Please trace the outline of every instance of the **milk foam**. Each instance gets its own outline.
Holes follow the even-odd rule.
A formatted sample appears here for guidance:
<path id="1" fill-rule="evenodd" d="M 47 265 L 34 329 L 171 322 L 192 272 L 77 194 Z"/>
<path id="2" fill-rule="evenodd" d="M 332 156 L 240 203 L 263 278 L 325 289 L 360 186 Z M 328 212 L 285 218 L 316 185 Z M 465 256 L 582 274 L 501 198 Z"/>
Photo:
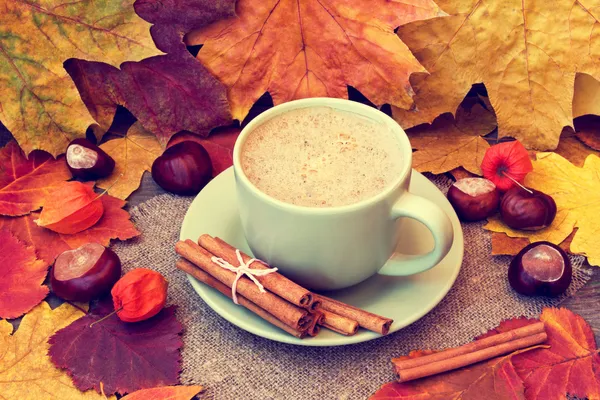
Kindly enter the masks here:
<path id="1" fill-rule="evenodd" d="M 241 162 L 243 170 L 251 182 L 261 191 L 284 202 L 307 207 L 332 207 L 352 204 L 371 197 L 379 193 L 397 179 L 403 167 L 402 153 L 399 141 L 388 126 L 351 113 L 340 111 L 327 107 L 314 107 L 294 110 L 280 115 L 264 123 L 249 134 L 242 150 Z"/>

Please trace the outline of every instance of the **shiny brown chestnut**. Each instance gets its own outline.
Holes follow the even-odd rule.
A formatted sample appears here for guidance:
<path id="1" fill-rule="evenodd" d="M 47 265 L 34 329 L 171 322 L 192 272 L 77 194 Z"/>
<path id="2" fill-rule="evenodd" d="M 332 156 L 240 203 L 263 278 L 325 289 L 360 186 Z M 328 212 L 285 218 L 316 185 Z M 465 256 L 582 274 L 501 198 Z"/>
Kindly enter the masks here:
<path id="1" fill-rule="evenodd" d="M 471 178 L 464 178 L 457 181 L 452 185 L 448 191 L 447 196 L 449 201 L 462 221 L 476 221 L 484 219 L 495 213 L 500 202 L 500 195 L 493 182 L 484 178 L 473 177 Z"/>
<path id="2" fill-rule="evenodd" d="M 121 263 L 119 257 L 110 249 L 96 243 L 88 243 L 76 249 L 66 251 L 59 255 L 55 262 L 50 275 L 50 281 L 52 290 L 56 295 L 64 300 L 86 302 L 110 291 L 121 275 Z"/>
<path id="3" fill-rule="evenodd" d="M 196 194 L 210 181 L 212 174 L 212 166 L 210 157 L 208 153 L 201 144 L 193 141 L 183 141 L 170 147 L 159 157 L 154 162 L 152 166 L 152 176 L 156 183 L 165 190 L 180 195 L 192 195 Z"/>
<path id="4" fill-rule="evenodd" d="M 72 141 L 68 146 L 66 152 L 66 161 L 69 169 L 74 177 L 86 180 L 94 180 L 110 176 L 114 170 L 115 162 L 105 151 L 88 140 L 83 138 L 79 138 Z"/>
<path id="5" fill-rule="evenodd" d="M 536 242 L 527 246 L 518 253 L 513 259 L 509 267 L 508 276 L 509 282 L 512 288 L 519 293 L 530 296 L 537 295 L 556 296 L 565 292 L 570 284 L 572 279 L 572 268 L 571 263 L 565 252 L 559 247 L 549 242 Z"/>
<path id="6" fill-rule="evenodd" d="M 514 187 L 505 193 L 500 204 L 500 212 L 502 220 L 505 224 L 514 229 L 527 230 L 537 230 L 542 229 L 550 225 L 556 216 L 557 208 L 554 199 L 550 196 L 544 193 L 530 188 Z"/>

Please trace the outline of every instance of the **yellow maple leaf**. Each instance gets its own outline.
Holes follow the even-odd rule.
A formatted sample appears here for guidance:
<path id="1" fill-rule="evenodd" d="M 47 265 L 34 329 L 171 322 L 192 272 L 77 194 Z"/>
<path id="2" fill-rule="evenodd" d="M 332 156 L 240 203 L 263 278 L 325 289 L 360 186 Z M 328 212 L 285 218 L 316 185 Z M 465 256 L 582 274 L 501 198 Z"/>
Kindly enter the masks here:
<path id="1" fill-rule="evenodd" d="M 410 79 L 415 91 L 415 109 L 408 111 L 395 108 L 393 112 L 397 120 L 406 128 L 424 122 L 430 122 L 438 115 L 455 110 L 474 83 L 483 82 L 486 86 L 490 99 L 498 118 L 499 137 L 510 136 L 519 139 L 526 147 L 541 150 L 556 149 L 563 126 L 572 126 L 572 103 L 576 71 L 598 76 L 598 54 L 600 42 L 595 33 L 600 17 L 597 0 L 587 1 L 558 0 L 550 2 L 527 0 L 437 0 L 438 5 L 451 16 L 408 24 L 398 29 L 398 34 L 431 75 L 420 74 Z"/>
<path id="2" fill-rule="evenodd" d="M 35 149 L 42 149 L 56 155 L 64 152 L 68 143 L 76 137 L 83 137 L 88 126 L 94 122 L 80 97 L 76 88 L 63 66 L 63 62 L 70 58 L 79 58 L 91 61 L 101 61 L 117 65 L 125 61 L 135 61 L 161 53 L 154 45 L 149 32 L 150 25 L 135 14 L 133 7 L 134 0 L 107 0 L 99 4 L 92 0 L 65 2 L 58 0 L 31 2 L 23 0 L 0 0 L 0 9 L 2 13 L 0 28 L 0 119 L 17 140 L 23 150 L 27 153 Z"/>
<path id="3" fill-rule="evenodd" d="M 114 197 L 125 199 L 134 191 L 139 187 L 141 179 L 145 171 L 150 171 L 153 162 L 157 157 L 161 155 L 163 150 L 156 136 L 144 129 L 140 123 L 136 122 L 129 129 L 126 135 L 121 138 L 110 140 L 99 146 L 115 160 L 115 168 L 111 176 L 97 181 L 97 187 L 105 189 L 110 187 L 109 194 Z"/>
<path id="4" fill-rule="evenodd" d="M 57 331 L 84 315 L 82 311 L 66 302 L 52 311 L 46 302 L 42 302 L 23 317 L 19 327 L 13 335 L 13 326 L 5 320 L 0 320 L 0 398 L 5 399 L 33 400 L 48 399 L 75 400 L 85 400 L 106 399 L 94 391 L 81 392 L 73 384 L 67 373 L 55 367 L 47 355 L 49 347 L 47 342 L 49 337 Z"/>
<path id="5" fill-rule="evenodd" d="M 412 105 L 412 91 L 408 78 L 412 72 L 426 72 L 406 47 L 394 33 L 394 28 L 407 22 L 445 15 L 432 0 L 407 0 L 403 1 L 373 0 L 267 0 L 263 1 L 239 0 L 236 4 L 237 17 L 221 21 L 187 34 L 186 41 L 189 45 L 204 44 L 197 57 L 221 82 L 228 86 L 228 96 L 234 118 L 240 120 L 244 118 L 255 101 L 268 90 L 275 104 L 306 97 L 347 97 L 347 84 L 355 87 L 376 104 L 391 103 L 403 108 Z"/>
<path id="6" fill-rule="evenodd" d="M 543 230 L 530 232 L 526 231 L 514 230 L 503 224 L 498 216 L 489 219 L 484 228 L 496 232 L 503 232 L 512 237 L 527 237 L 530 242 L 547 241 L 558 244 L 568 237 L 574 228 L 578 228 L 570 245 L 570 252 L 586 256 L 590 265 L 600 265 L 600 226 L 597 221 L 600 215 L 600 157 L 591 154 L 586 158 L 583 167 L 577 167 L 561 156 L 555 153 L 538 153 L 533 164 L 533 171 L 527 175 L 525 182 L 526 186 L 539 190 L 553 197 L 557 205 L 557 214 L 552 224 Z"/>
<path id="7" fill-rule="evenodd" d="M 486 151 L 490 146 L 482 136 L 488 134 L 496 128 L 496 119 L 494 113 L 476 103 L 469 108 L 459 107 L 455 119 L 449 114 L 445 114 L 436 119 L 431 126 L 423 125 L 408 130 L 407 134 L 410 139 L 412 147 L 417 150 L 413 154 L 413 167 L 420 172 L 430 172 L 438 174 L 452 170 L 461 166 L 468 171 L 478 175 L 482 174 L 480 166 Z"/>

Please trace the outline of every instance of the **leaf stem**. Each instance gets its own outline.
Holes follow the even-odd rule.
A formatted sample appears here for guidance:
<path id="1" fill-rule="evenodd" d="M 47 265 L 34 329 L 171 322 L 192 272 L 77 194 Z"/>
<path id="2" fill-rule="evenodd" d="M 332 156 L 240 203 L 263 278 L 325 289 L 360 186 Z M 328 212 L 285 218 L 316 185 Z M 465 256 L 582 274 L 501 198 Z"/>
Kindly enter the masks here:
<path id="1" fill-rule="evenodd" d="M 94 201 L 98 199 L 108 193 L 109 190 L 119 181 L 122 176 L 123 178 L 124 173 L 121 173 L 108 187 L 93 200 Z"/>
<path id="2" fill-rule="evenodd" d="M 509 179 L 514 183 L 524 190 L 531 194 L 533 194 L 533 192 L 529 189 L 524 186 L 515 179 L 508 174 L 504 171 L 502 171 L 502 174 Z"/>
<path id="3" fill-rule="evenodd" d="M 117 313 L 123 309 L 123 306 L 118 309 L 110 313 L 98 320 L 93 322 L 89 325 L 90 328 L 94 325 L 103 321 L 107 319 L 113 315 Z"/>

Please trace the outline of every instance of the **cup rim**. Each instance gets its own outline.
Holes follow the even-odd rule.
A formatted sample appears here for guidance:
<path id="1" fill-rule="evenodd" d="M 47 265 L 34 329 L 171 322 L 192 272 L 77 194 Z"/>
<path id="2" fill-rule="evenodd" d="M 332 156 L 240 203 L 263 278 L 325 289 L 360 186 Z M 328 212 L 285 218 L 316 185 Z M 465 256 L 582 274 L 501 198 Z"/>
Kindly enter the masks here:
<path id="1" fill-rule="evenodd" d="M 351 212 L 370 206 L 383 200 L 399 188 L 409 175 L 412 168 L 412 149 L 407 135 L 400 125 L 393 119 L 378 109 L 367 105 L 346 99 L 322 97 L 295 100 L 277 105 L 263 112 L 256 117 L 243 128 L 235 142 L 233 153 L 233 163 L 236 180 L 251 190 L 257 197 L 275 207 L 284 210 L 304 214 L 314 215 L 325 214 L 335 214 Z M 382 191 L 373 196 L 348 205 L 329 207 L 313 207 L 296 205 L 279 200 L 263 192 L 250 181 L 243 170 L 241 163 L 241 153 L 243 145 L 250 132 L 263 123 L 283 113 L 297 109 L 311 107 L 330 107 L 340 111 L 351 112 L 383 122 L 390 127 L 400 141 L 404 163 L 403 167 L 396 180 Z"/>

